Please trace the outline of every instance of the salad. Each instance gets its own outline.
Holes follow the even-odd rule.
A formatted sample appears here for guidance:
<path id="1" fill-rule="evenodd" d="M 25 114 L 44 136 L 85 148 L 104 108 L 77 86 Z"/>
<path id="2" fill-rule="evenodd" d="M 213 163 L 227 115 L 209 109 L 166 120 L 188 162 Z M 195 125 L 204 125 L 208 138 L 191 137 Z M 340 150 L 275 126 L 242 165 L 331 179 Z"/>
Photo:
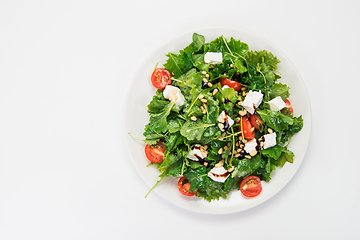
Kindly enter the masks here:
<path id="1" fill-rule="evenodd" d="M 295 117 L 289 99 L 290 93 L 287 85 L 280 82 L 281 75 L 277 70 L 277 65 L 281 62 L 271 52 L 250 50 L 247 44 L 233 38 L 227 39 L 222 36 L 206 44 L 204 36 L 194 33 L 190 44 L 178 53 L 168 53 L 166 61 L 161 68 L 156 67 L 151 75 L 151 82 L 157 90 L 147 108 L 150 118 L 144 129 L 145 153 L 151 164 L 155 164 L 159 172 L 159 179 L 151 189 L 168 177 L 179 178 L 178 187 L 181 194 L 188 196 L 196 196 L 209 201 L 226 198 L 230 191 L 239 189 L 244 197 L 257 197 L 262 189 L 261 181 L 270 181 L 272 171 L 279 167 L 283 167 L 286 162 L 293 163 L 294 154 L 288 147 L 291 137 L 300 131 L 303 126 L 302 116 Z"/>

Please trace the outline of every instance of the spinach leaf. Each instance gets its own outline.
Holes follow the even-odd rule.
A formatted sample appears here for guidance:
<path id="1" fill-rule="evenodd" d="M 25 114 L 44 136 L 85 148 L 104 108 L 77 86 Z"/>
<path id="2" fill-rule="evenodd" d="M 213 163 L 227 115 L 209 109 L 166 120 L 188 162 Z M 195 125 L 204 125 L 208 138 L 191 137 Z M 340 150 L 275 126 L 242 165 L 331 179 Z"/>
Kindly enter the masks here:
<path id="1" fill-rule="evenodd" d="M 150 121 L 149 125 L 151 129 L 157 133 L 159 133 L 166 132 L 168 129 L 167 121 L 167 117 L 170 113 L 170 112 L 175 105 L 175 101 L 167 104 L 161 112 L 157 113 L 150 113 Z"/>

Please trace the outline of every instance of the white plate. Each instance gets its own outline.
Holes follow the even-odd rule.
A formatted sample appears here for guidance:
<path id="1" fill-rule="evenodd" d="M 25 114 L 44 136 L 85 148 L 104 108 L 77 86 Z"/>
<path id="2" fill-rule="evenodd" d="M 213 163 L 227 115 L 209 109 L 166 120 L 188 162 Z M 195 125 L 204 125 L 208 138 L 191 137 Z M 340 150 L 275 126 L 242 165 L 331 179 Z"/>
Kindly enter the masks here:
<path id="1" fill-rule="evenodd" d="M 304 157 L 309 142 L 311 126 L 311 109 L 307 91 L 299 73 L 287 57 L 276 47 L 264 39 L 251 33 L 236 29 L 226 28 L 206 28 L 191 31 L 178 36 L 163 45 L 152 53 L 143 63 L 134 78 L 128 92 L 124 115 L 124 125 L 128 150 L 134 164 L 140 174 L 149 186 L 149 189 L 157 182 L 159 173 L 155 165 L 146 167 L 149 162 L 146 157 L 144 151 L 145 144 L 135 140 L 128 135 L 128 133 L 137 138 L 144 139 L 143 134 L 144 126 L 148 123 L 149 118 L 146 107 L 151 100 L 156 90 L 152 85 L 150 81 L 150 76 L 156 64 L 164 64 L 167 58 L 165 55 L 169 52 L 176 53 L 188 45 L 192 40 L 192 33 L 196 32 L 205 36 L 205 41 L 209 42 L 222 35 L 228 39 L 232 37 L 248 44 L 251 50 L 266 50 L 271 52 L 280 59 L 279 70 L 282 75 L 280 81 L 287 84 L 291 89 L 290 100 L 294 109 L 294 116 L 302 115 L 304 120 L 304 126 L 301 132 L 292 138 L 289 147 L 295 154 L 294 164 L 286 163 L 283 168 L 279 168 L 272 173 L 272 180 L 268 183 L 263 181 L 263 189 L 260 195 L 254 198 L 246 199 L 241 195 L 240 191 L 233 191 L 229 194 L 227 199 L 209 202 L 196 197 L 187 197 L 180 194 L 177 187 L 177 180 L 171 176 L 162 182 L 150 193 L 149 198 L 153 194 L 158 194 L 165 199 L 174 204 L 181 207 L 192 211 L 211 214 L 224 214 L 237 212 L 252 208 L 264 202 L 269 199 L 281 190 L 290 180 L 294 175 L 299 167 Z"/>

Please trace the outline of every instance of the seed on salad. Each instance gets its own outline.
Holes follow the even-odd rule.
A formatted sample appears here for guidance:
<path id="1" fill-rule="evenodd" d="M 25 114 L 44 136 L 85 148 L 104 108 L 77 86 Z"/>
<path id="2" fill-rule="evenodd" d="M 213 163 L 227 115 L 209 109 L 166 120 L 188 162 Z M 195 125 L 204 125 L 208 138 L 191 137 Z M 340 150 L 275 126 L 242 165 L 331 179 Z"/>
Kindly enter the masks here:
<path id="1" fill-rule="evenodd" d="M 250 150 L 250 156 L 254 156 L 258 153 L 257 152 L 256 150 L 252 150 L 251 152 Z"/>
<path id="2" fill-rule="evenodd" d="M 224 151 L 228 149 L 227 145 L 226 147 L 225 145 L 223 148 Z"/>
<path id="3" fill-rule="evenodd" d="M 203 146 L 206 151 L 208 149 L 208 145 L 205 145 Z"/>
<path id="4" fill-rule="evenodd" d="M 241 111 L 239 111 L 239 115 L 241 116 L 245 116 L 247 113 L 246 109 L 245 109 Z"/>
<path id="5" fill-rule="evenodd" d="M 232 64 L 230 64 L 230 68 L 233 68 L 235 66 Z"/>
<path id="6" fill-rule="evenodd" d="M 231 142 L 228 142 L 227 145 L 227 147 L 231 147 Z"/>
<path id="7" fill-rule="evenodd" d="M 215 163 L 215 168 L 218 168 L 223 167 L 224 163 L 224 162 L 222 159 L 221 161 L 216 164 Z"/>
<path id="8" fill-rule="evenodd" d="M 239 96 L 237 100 L 241 102 L 242 100 L 243 99 Z"/>
<path id="9" fill-rule="evenodd" d="M 204 162 L 203 164 L 206 168 L 208 166 L 208 162 Z"/>
<path id="10" fill-rule="evenodd" d="M 245 97 L 247 94 L 247 92 L 243 91 L 242 93 L 242 97 L 243 95 Z"/>
<path id="11" fill-rule="evenodd" d="M 245 158 L 250 159 L 251 159 L 251 156 L 249 155 L 245 155 Z"/>
<path id="12" fill-rule="evenodd" d="M 262 141 L 261 140 L 260 144 L 261 149 L 263 147 L 265 143 Z"/>
<path id="13" fill-rule="evenodd" d="M 268 131 L 271 135 L 273 132 L 274 131 L 270 128 L 268 128 Z"/>
<path id="14" fill-rule="evenodd" d="M 212 94 L 215 95 L 218 93 L 218 89 L 215 88 Z"/>
<path id="15" fill-rule="evenodd" d="M 243 86 L 242 88 L 241 86 L 241 91 L 243 91 L 247 90 L 247 88 Z"/>
<path id="16" fill-rule="evenodd" d="M 230 155 L 233 153 L 230 151 L 229 154 Z"/>
<path id="17" fill-rule="evenodd" d="M 201 104 L 200 109 L 202 111 L 204 111 L 204 108 Z"/>
<path id="18" fill-rule="evenodd" d="M 239 142 L 236 142 L 235 145 L 237 147 L 239 147 Z"/>
<path id="19" fill-rule="evenodd" d="M 204 103 L 207 103 L 207 100 L 204 98 L 203 97 L 200 101 Z"/>
<path id="20" fill-rule="evenodd" d="M 242 141 L 243 140 L 242 136 L 240 136 L 238 137 L 239 141 Z"/>
<path id="21" fill-rule="evenodd" d="M 222 154 L 223 150 L 221 147 L 218 151 L 218 154 Z"/>
<path id="22" fill-rule="evenodd" d="M 222 123 L 218 123 L 218 127 L 221 129 L 225 128 L 224 127 L 224 124 Z"/>
<path id="23" fill-rule="evenodd" d="M 206 74 L 205 77 L 208 78 L 209 78 L 209 74 Z"/>
<path id="24" fill-rule="evenodd" d="M 204 97 L 203 93 L 202 95 L 201 93 L 199 96 L 199 99 L 203 99 Z"/>
<path id="25" fill-rule="evenodd" d="M 206 71 L 204 71 L 200 72 L 204 75 L 206 75 Z"/>
<path id="26" fill-rule="evenodd" d="M 226 136 L 226 132 L 223 132 L 221 135 L 221 137 L 225 137 Z"/>
<path id="27" fill-rule="evenodd" d="M 214 85 L 213 84 L 209 82 L 208 85 L 210 88 Z"/>
<path id="28" fill-rule="evenodd" d="M 203 78 L 203 82 L 208 83 L 208 80 L 205 78 Z"/>
<path id="29" fill-rule="evenodd" d="M 237 104 L 240 106 L 242 105 L 242 102 L 240 101 L 239 100 Z"/>
<path id="30" fill-rule="evenodd" d="M 194 116 L 193 115 L 190 119 L 194 121 L 196 121 L 198 119 Z"/>
<path id="31" fill-rule="evenodd" d="M 237 158 L 241 156 L 241 155 L 242 154 L 238 153 L 236 154 L 235 155 L 236 159 Z"/>

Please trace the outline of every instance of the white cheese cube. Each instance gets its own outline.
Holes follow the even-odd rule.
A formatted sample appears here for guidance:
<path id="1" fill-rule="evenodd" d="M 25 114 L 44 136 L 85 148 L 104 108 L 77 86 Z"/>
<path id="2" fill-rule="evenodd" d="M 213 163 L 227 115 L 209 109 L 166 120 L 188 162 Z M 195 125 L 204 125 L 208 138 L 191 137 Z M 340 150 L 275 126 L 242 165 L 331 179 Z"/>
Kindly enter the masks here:
<path id="1" fill-rule="evenodd" d="M 277 97 L 273 99 L 268 102 L 271 110 L 274 111 L 279 111 L 285 107 L 286 107 L 286 104 L 285 103 L 279 95 L 278 97 Z"/>
<path id="2" fill-rule="evenodd" d="M 264 135 L 264 140 L 265 138 L 263 149 L 266 149 L 272 147 L 276 145 L 276 134 L 275 132 L 273 133 Z"/>
<path id="3" fill-rule="evenodd" d="M 214 64 L 218 64 L 222 63 L 222 53 L 220 52 L 207 52 L 204 56 L 204 60 L 206 64 L 210 64 L 208 63 Z"/>
<path id="4" fill-rule="evenodd" d="M 218 117 L 217 120 L 221 123 L 223 123 L 224 127 L 225 128 L 219 130 L 224 131 L 225 131 L 229 129 L 234 123 L 234 122 L 231 118 L 231 117 L 226 114 L 225 110 L 224 109 Z"/>
<path id="5" fill-rule="evenodd" d="M 211 169 L 211 170 L 208 174 L 208 175 L 213 181 L 220 182 L 224 183 L 226 179 L 230 176 L 230 172 L 229 172 L 223 167 L 215 168 L 217 167 L 215 167 Z"/>
<path id="6" fill-rule="evenodd" d="M 185 100 L 184 96 L 182 95 L 181 90 L 177 87 L 171 85 L 167 85 L 164 90 L 163 93 L 164 98 L 169 99 L 172 103 L 172 101 L 176 101 L 175 104 L 178 110 L 183 104 L 184 104 Z"/>
<path id="7" fill-rule="evenodd" d="M 255 138 L 247 142 L 246 143 L 244 149 L 247 153 L 249 153 L 254 150 L 256 150 L 257 144 L 257 142 Z"/>
<path id="8" fill-rule="evenodd" d="M 205 148 L 204 150 L 200 144 L 194 144 L 196 145 L 192 146 L 190 151 L 187 156 L 187 158 L 188 158 L 194 161 L 199 161 L 199 160 L 204 158 L 206 157 Z"/>
<path id="9" fill-rule="evenodd" d="M 263 99 L 263 95 L 260 90 L 259 92 L 250 90 L 249 92 L 242 103 L 242 105 L 248 112 L 252 114 L 255 112 L 255 108 L 257 108 L 261 103 Z"/>

